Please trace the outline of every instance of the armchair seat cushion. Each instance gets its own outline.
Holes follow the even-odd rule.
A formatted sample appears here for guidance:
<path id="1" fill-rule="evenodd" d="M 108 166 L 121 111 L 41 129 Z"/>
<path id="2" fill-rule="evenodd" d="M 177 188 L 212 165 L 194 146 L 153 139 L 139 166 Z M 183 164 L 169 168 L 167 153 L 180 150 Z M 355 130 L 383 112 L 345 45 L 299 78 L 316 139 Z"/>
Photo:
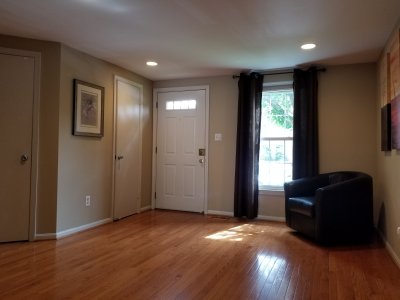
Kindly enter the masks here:
<path id="1" fill-rule="evenodd" d="M 289 198 L 288 207 L 287 209 L 292 212 L 295 212 L 306 216 L 313 217 L 314 217 L 315 207 L 315 201 L 316 197 L 312 196 L 305 196 L 301 197 L 293 197 Z"/>

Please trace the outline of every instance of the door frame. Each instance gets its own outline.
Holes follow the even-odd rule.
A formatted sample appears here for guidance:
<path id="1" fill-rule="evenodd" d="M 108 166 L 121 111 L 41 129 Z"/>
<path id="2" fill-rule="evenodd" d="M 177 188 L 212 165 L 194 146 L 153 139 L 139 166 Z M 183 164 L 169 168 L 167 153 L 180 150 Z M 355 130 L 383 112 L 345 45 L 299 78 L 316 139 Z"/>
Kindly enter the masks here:
<path id="1" fill-rule="evenodd" d="M 29 209 L 29 241 L 34 241 L 37 237 L 37 224 L 36 220 L 37 212 L 38 170 L 39 141 L 38 143 L 39 135 L 39 120 L 40 98 L 41 53 L 39 52 L 17 49 L 0 47 L 0 54 L 33 58 L 34 62 L 34 83 L 32 118 L 32 131 L 31 154 L 30 190 Z"/>
<path id="2" fill-rule="evenodd" d="M 154 211 L 156 204 L 156 189 L 157 167 L 157 155 L 156 151 L 157 143 L 157 136 L 158 114 L 158 93 L 163 92 L 179 92 L 190 91 L 205 90 L 205 144 L 206 154 L 204 158 L 205 160 L 204 196 L 204 214 L 207 214 L 208 200 L 208 178 L 209 144 L 209 85 L 198 85 L 200 86 L 171 87 L 161 88 L 157 88 L 153 89 L 153 139 L 152 162 L 152 188 L 151 207 Z"/>
<path id="3" fill-rule="evenodd" d="M 139 119 L 139 167 L 138 174 L 140 175 L 138 178 L 139 195 L 139 199 L 136 204 L 136 211 L 140 213 L 141 207 L 142 193 L 142 189 L 141 185 L 142 181 L 142 155 L 143 133 L 143 85 L 137 83 L 123 77 L 114 74 L 114 88 L 113 111 L 113 154 L 112 161 L 113 159 L 112 168 L 112 204 L 111 211 L 113 220 L 115 220 L 115 186 L 116 174 L 115 170 L 116 166 L 117 128 L 117 106 L 118 104 L 117 99 L 118 95 L 117 91 L 118 81 L 120 81 L 139 88 L 140 92 L 140 99 L 139 101 L 140 105 L 139 110 L 140 114 Z"/>

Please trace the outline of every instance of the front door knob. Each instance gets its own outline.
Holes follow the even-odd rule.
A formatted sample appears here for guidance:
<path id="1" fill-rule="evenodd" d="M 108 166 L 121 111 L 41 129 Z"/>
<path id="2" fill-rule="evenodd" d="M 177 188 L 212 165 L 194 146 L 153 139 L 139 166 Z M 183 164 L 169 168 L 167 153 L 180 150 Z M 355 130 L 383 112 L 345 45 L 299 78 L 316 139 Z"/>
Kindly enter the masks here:
<path id="1" fill-rule="evenodd" d="M 21 162 L 26 162 L 29 158 L 29 156 L 25 154 L 21 155 L 21 159 L 20 157 Z"/>

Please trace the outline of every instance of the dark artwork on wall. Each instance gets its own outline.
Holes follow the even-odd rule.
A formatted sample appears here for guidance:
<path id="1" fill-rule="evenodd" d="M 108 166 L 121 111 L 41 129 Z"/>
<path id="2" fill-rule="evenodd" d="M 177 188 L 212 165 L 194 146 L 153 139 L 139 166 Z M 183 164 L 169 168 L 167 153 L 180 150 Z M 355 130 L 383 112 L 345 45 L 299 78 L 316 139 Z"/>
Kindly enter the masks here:
<path id="1" fill-rule="evenodd" d="M 392 147 L 391 142 L 391 104 L 389 103 L 387 104 L 381 108 L 381 150 L 384 151 L 390 151 Z"/>
<path id="2" fill-rule="evenodd" d="M 399 150 L 400 148 L 400 94 L 391 101 L 391 137 L 392 141 L 391 146 L 392 144 L 392 149 L 396 149 Z"/>

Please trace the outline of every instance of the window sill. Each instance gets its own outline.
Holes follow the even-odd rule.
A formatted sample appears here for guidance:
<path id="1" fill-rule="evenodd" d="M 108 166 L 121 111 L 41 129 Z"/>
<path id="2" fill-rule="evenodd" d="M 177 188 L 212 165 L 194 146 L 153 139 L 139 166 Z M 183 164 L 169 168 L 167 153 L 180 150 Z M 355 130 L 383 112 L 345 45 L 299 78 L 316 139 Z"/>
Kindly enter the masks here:
<path id="1" fill-rule="evenodd" d="M 283 196 L 284 194 L 284 192 L 283 187 L 275 187 L 277 188 L 273 188 L 265 189 L 267 188 L 261 189 L 260 187 L 259 191 L 259 195 L 277 196 Z"/>

